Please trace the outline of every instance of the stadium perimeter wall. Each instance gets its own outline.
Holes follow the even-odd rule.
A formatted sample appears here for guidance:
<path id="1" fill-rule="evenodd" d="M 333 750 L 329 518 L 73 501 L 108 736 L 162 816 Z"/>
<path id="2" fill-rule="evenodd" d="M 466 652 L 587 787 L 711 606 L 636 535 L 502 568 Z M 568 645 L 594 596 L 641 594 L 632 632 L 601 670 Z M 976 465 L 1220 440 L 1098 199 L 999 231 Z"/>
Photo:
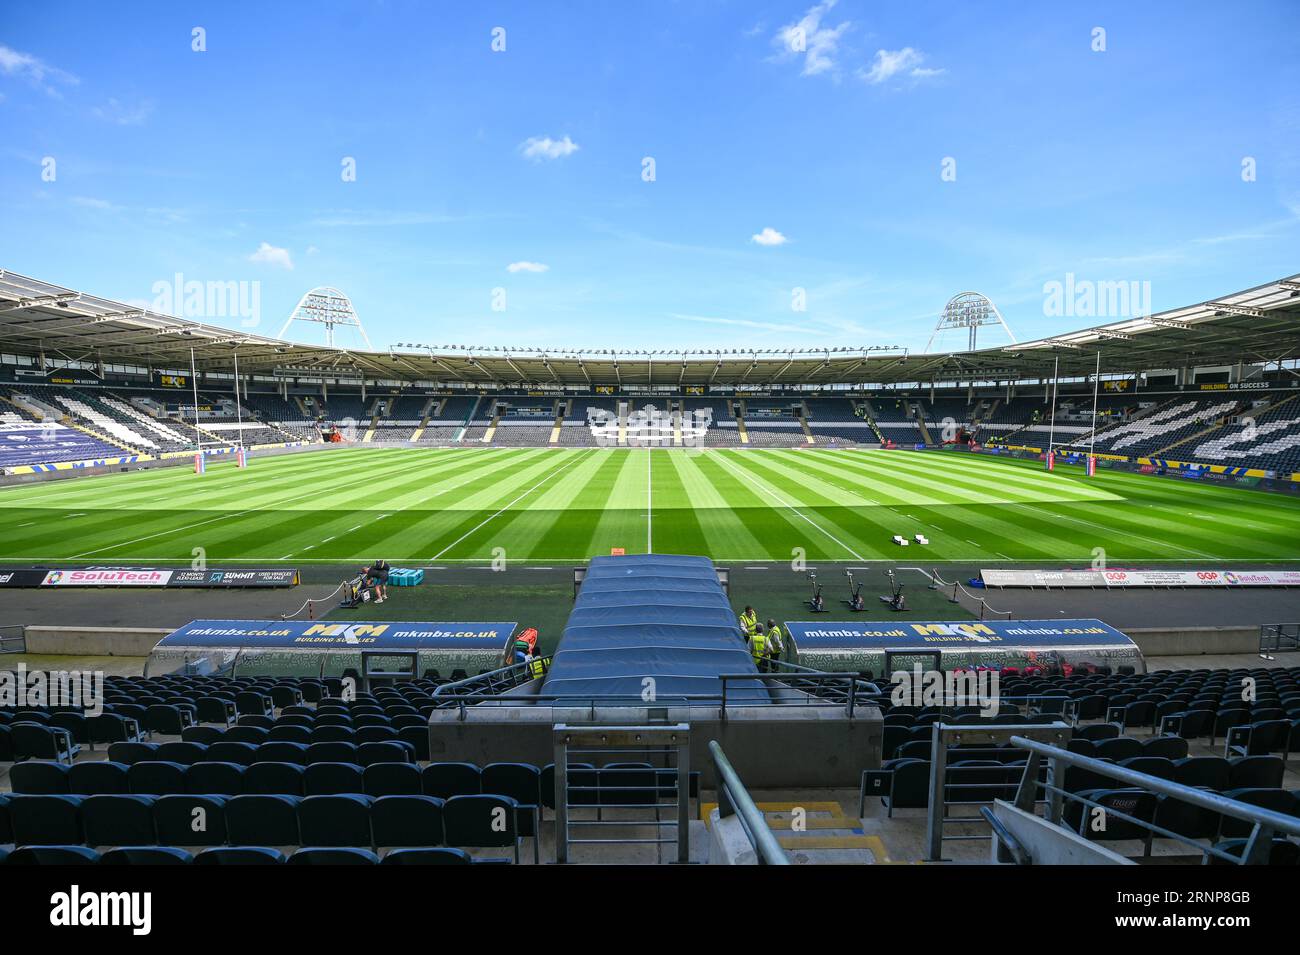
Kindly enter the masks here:
<path id="1" fill-rule="evenodd" d="M 33 653 L 79 656 L 147 656 L 170 629 L 49 626 L 27 626 L 25 630 L 28 652 Z M 1165 656 L 1222 655 L 1258 652 L 1260 631 L 1258 626 L 1220 627 L 1119 628 L 1134 641 L 1147 659 Z"/>
<path id="2" fill-rule="evenodd" d="M 78 656 L 132 656 L 147 657 L 162 638 L 173 631 L 169 629 L 142 629 L 128 628 L 29 626 L 25 628 L 25 644 L 27 653 Z"/>
<path id="3" fill-rule="evenodd" d="M 1167 656 L 1216 655 L 1255 653 L 1259 650 L 1260 626 L 1240 626 L 1236 627 L 1188 627 L 1120 629 L 1137 644 L 1145 658 Z"/>
<path id="4" fill-rule="evenodd" d="M 863 768 L 880 766 L 884 720 L 876 706 L 861 706 L 850 719 L 842 706 L 728 706 L 725 720 L 719 719 L 717 707 L 666 707 L 667 722 L 687 722 L 691 725 L 690 769 L 701 772 L 701 786 L 714 789 L 716 782 L 707 742 L 718 740 L 738 774 L 750 788 L 857 788 Z M 526 705 L 466 707 L 463 720 L 457 707 L 435 711 L 430 718 L 430 756 L 435 760 L 487 763 L 519 761 L 543 765 L 555 761 L 553 724 L 646 725 L 646 707 L 570 707 Z M 626 760 L 628 754 L 613 752 L 609 761 Z"/>

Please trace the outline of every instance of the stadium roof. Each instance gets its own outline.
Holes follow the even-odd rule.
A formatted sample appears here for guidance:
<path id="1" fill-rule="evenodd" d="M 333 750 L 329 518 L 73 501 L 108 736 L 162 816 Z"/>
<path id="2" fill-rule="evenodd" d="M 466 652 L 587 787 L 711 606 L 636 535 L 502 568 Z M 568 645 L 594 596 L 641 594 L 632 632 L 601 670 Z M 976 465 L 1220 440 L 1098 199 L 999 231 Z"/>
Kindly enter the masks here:
<path id="1" fill-rule="evenodd" d="M 1273 363 L 1300 358 L 1300 274 L 1194 305 L 1027 342 L 970 351 L 911 353 L 900 347 L 877 346 L 782 350 L 577 350 L 458 346 L 432 347 L 403 344 L 381 351 L 302 344 L 158 313 L 0 270 L 0 353 L 45 357 L 56 362 L 99 362 L 176 370 L 189 368 L 192 348 L 200 371 L 230 372 L 237 354 L 241 373 L 440 382 L 503 387 L 612 384 L 627 387 L 702 385 L 745 387 L 908 382 L 1029 379 L 1049 376 L 1058 357 L 1061 377 L 1090 375 L 1100 352 L 1103 374 L 1238 363 Z"/>

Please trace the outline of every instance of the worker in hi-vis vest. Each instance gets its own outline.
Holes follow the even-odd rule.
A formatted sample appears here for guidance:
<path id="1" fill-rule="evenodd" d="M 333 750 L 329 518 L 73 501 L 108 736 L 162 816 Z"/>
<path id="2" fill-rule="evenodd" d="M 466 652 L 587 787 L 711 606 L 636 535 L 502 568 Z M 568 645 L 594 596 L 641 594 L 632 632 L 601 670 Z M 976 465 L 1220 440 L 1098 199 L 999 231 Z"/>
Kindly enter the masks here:
<path id="1" fill-rule="evenodd" d="M 755 633 L 758 624 L 758 620 L 756 612 L 752 606 L 746 605 L 739 617 L 741 628 L 747 637 Z"/>
<path id="2" fill-rule="evenodd" d="M 754 632 L 750 636 L 748 642 L 749 650 L 759 671 L 767 672 L 769 668 L 769 661 L 767 653 L 767 641 L 762 624 L 756 624 Z"/>
<path id="3" fill-rule="evenodd" d="M 531 658 L 529 669 L 530 675 L 534 678 L 539 678 L 545 675 L 545 665 L 542 657 L 539 655 Z"/>
<path id="4" fill-rule="evenodd" d="M 774 619 L 769 618 L 767 622 L 766 646 L 768 658 L 772 660 L 778 660 L 782 657 L 784 650 L 781 630 Z"/>

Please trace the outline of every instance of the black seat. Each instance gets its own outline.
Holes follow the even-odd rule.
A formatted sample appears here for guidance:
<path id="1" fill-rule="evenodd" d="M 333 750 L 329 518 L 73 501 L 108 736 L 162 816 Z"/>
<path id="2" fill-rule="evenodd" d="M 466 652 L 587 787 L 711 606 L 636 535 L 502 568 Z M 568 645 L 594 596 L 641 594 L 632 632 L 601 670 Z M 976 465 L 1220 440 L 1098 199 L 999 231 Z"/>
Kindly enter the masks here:
<path id="1" fill-rule="evenodd" d="M 242 793 L 250 795 L 281 795 L 302 796 L 307 794 L 304 785 L 305 767 L 294 763 L 272 762 L 255 762 L 244 770 L 242 781 Z"/>
<path id="2" fill-rule="evenodd" d="M 227 840 L 227 829 L 225 819 L 225 807 L 228 797 L 217 795 L 187 795 L 156 796 L 152 806 L 154 825 L 160 844 L 198 847 L 205 846 L 223 845 Z"/>
<path id="3" fill-rule="evenodd" d="M 64 763 L 40 761 L 30 761 L 16 764 L 10 769 L 10 782 L 14 793 L 25 794 L 66 794 L 71 792 L 69 777 L 70 767 Z"/>
<path id="4" fill-rule="evenodd" d="M 422 795 L 395 795 L 376 798 L 369 807 L 374 844 L 378 848 L 399 847 L 422 847 L 444 845 L 443 800 L 435 797 Z"/>
<path id="5" fill-rule="evenodd" d="M 283 864 L 287 861 L 285 855 L 277 849 L 260 846 L 233 846 L 229 847 L 214 847 L 203 850 L 194 857 L 194 865 L 234 865 L 238 866 L 255 865 L 270 865 Z"/>
<path id="6" fill-rule="evenodd" d="M 194 795 L 213 794 L 231 796 L 238 795 L 245 791 L 244 786 L 245 767 L 235 763 L 203 761 L 190 765 L 185 772 L 185 792 Z"/>
<path id="7" fill-rule="evenodd" d="M 307 766 L 304 771 L 304 791 L 307 796 L 315 796 L 341 794 L 358 794 L 364 792 L 364 779 L 362 766 L 351 763 L 315 762 Z"/>
<path id="8" fill-rule="evenodd" d="M 475 764 L 457 762 L 433 763 L 424 768 L 422 775 L 423 794 L 446 799 L 459 795 L 477 794 L 482 792 L 480 770 Z"/>
<path id="9" fill-rule="evenodd" d="M 192 855 L 186 851 L 172 846 L 134 846 L 114 849 L 104 852 L 100 858 L 100 865 L 143 865 L 147 866 L 170 865 L 189 865 L 193 860 Z"/>
<path id="10" fill-rule="evenodd" d="M 147 846 L 157 843 L 153 818 L 153 797 L 141 795 L 96 795 L 85 797 L 81 806 L 85 843 L 90 846 Z"/>
<path id="11" fill-rule="evenodd" d="M 309 795 L 298 803 L 299 827 L 303 844 L 324 847 L 370 847 L 372 843 L 370 823 L 370 796 L 355 794 Z"/>
<path id="12" fill-rule="evenodd" d="M 393 795 L 420 795 L 422 791 L 422 776 L 420 768 L 412 764 L 402 763 L 378 762 L 365 767 L 363 773 L 365 793 L 373 797 Z"/>
<path id="13" fill-rule="evenodd" d="M 225 808 L 226 822 L 231 843 L 244 846 L 281 846 L 300 845 L 297 812 L 298 797 L 282 795 L 242 795 L 228 799 Z"/>
<path id="14" fill-rule="evenodd" d="M 446 800 L 442 809 L 446 844 L 462 848 L 512 848 L 515 863 L 519 861 L 520 836 L 517 827 L 518 803 L 509 797 L 481 794 L 454 796 Z"/>
<path id="15" fill-rule="evenodd" d="M 127 774 L 131 793 L 145 795 L 186 794 L 185 774 L 187 767 L 177 763 L 158 761 L 137 762 L 128 768 Z"/>
<path id="16" fill-rule="evenodd" d="M 99 854 L 91 849 L 77 845 L 36 845 L 17 848 L 4 859 L 5 865 L 18 866 L 40 866 L 97 865 L 100 860 Z"/>
<path id="17" fill-rule="evenodd" d="M 71 765 L 68 774 L 69 792 L 81 795 L 112 794 L 129 794 L 128 767 L 124 764 L 108 761 L 83 761 Z"/>
<path id="18" fill-rule="evenodd" d="M 289 865 L 378 865 L 380 859 L 368 849 L 355 847 L 310 847 L 296 850 L 287 860 Z"/>

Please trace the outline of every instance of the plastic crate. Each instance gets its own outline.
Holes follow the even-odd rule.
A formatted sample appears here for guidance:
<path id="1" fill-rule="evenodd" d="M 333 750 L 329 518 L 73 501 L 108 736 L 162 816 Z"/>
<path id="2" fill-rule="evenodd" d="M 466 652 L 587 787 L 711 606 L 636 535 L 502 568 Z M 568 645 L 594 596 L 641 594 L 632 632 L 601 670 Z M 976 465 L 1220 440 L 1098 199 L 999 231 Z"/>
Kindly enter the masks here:
<path id="1" fill-rule="evenodd" d="M 414 586 L 423 582 L 424 577 L 424 573 L 423 569 L 394 569 L 390 571 L 388 581 L 391 586 L 405 587 L 406 586 Z"/>

